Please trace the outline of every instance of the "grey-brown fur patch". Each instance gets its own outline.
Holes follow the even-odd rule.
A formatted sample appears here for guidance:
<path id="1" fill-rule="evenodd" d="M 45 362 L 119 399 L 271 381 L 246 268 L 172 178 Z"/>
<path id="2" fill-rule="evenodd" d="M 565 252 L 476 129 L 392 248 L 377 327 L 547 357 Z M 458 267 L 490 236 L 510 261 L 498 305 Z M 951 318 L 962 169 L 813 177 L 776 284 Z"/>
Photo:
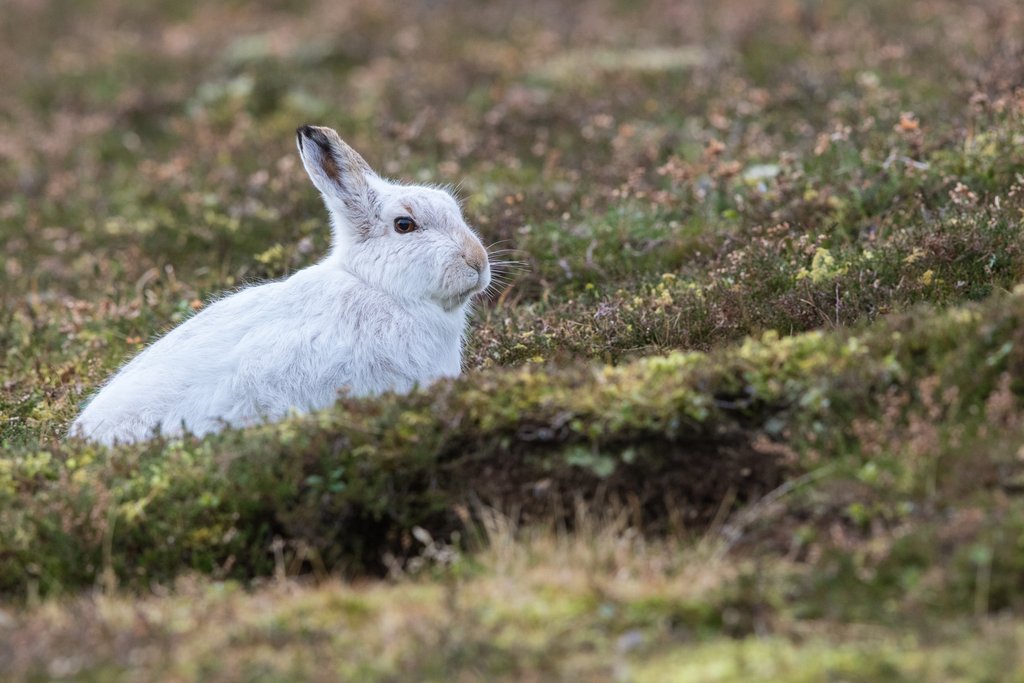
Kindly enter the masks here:
<path id="1" fill-rule="evenodd" d="M 334 145 L 327 134 L 322 130 L 316 127 L 310 126 L 302 126 L 298 132 L 320 148 L 320 166 L 326 176 L 332 180 L 340 183 L 341 179 L 341 170 L 335 157 L 334 150 Z"/>
<path id="2" fill-rule="evenodd" d="M 327 152 L 322 156 L 321 167 L 325 175 L 334 181 L 340 183 L 341 181 L 341 173 L 333 154 L 329 151 L 324 150 Z"/>
<path id="3" fill-rule="evenodd" d="M 311 178 L 323 195 L 341 203 L 345 208 L 345 216 L 357 239 L 364 240 L 372 236 L 373 223 L 379 219 L 380 205 L 379 200 L 366 181 L 366 176 L 374 173 L 369 165 L 330 128 L 307 125 L 302 125 L 296 131 L 303 160 L 309 165 Z"/>

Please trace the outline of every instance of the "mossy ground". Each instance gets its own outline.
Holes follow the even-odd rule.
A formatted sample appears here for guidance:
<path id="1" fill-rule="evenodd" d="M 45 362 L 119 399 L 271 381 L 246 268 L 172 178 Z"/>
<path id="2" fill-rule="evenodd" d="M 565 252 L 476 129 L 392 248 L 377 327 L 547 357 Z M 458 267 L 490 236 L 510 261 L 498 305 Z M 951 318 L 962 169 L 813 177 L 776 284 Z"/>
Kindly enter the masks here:
<path id="1" fill-rule="evenodd" d="M 510 3 L 91 2 L 9 2 L 0 25 L 0 316 L 0 669 L 7 678 L 103 680 L 1007 680 L 1024 667 L 1024 293 L 1024 10 L 1016 0 L 796 1 Z M 329 124 L 388 175 L 458 185 L 468 218 L 502 258 L 524 262 L 475 314 L 465 377 L 412 396 L 340 401 L 334 409 L 247 431 L 109 450 L 61 438 L 81 402 L 122 361 L 223 290 L 290 273 L 316 260 L 328 243 L 325 215 L 292 147 L 297 124 Z"/>

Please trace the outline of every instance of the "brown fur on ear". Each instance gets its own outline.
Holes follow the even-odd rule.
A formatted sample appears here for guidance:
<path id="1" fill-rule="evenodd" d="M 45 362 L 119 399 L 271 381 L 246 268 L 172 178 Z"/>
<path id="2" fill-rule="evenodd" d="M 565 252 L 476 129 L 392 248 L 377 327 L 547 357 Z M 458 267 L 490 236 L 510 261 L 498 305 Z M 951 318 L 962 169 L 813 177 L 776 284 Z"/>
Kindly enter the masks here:
<path id="1" fill-rule="evenodd" d="M 341 174 L 337 164 L 332 154 L 328 153 L 324 155 L 321 161 L 321 166 L 327 176 L 336 182 L 341 182 Z"/>
<path id="2" fill-rule="evenodd" d="M 336 182 L 340 182 L 344 173 L 358 171 L 364 174 L 373 172 L 368 163 L 353 149 L 343 141 L 333 129 L 326 127 L 303 125 L 297 129 L 296 134 L 300 152 L 304 150 L 303 141 L 307 140 L 315 145 L 318 149 L 317 157 L 324 174 Z"/>
<path id="3" fill-rule="evenodd" d="M 303 141 L 307 140 L 316 145 L 319 149 L 317 160 L 324 174 L 333 181 L 340 182 L 341 178 L 341 173 L 335 158 L 332 142 L 325 131 L 330 131 L 339 143 L 340 139 L 333 130 L 307 125 L 298 128 L 296 132 L 299 149 L 303 152 Z"/>
<path id="4" fill-rule="evenodd" d="M 375 195 L 367 178 L 375 174 L 365 160 L 339 137 L 336 131 L 327 127 L 304 125 L 296 129 L 296 141 L 303 163 L 310 178 L 324 198 L 329 210 L 337 212 L 344 216 L 346 224 L 360 237 L 365 238 L 379 209 Z"/>

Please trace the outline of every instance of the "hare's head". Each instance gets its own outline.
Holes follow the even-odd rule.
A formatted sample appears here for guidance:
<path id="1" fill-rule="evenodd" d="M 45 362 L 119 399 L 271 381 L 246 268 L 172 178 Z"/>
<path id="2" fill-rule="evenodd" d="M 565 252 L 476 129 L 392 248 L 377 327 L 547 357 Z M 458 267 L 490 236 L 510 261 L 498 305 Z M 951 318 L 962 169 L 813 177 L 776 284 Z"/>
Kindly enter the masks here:
<path id="1" fill-rule="evenodd" d="M 331 217 L 333 238 L 331 259 L 373 287 L 405 299 L 430 299 L 449 311 L 461 307 L 490 284 L 490 269 L 487 253 L 475 232 L 466 224 L 457 202 L 449 192 L 431 187 L 394 183 L 378 176 L 358 153 L 341 140 L 334 129 L 303 125 L 297 131 L 297 143 L 304 166 L 322 196 Z"/>

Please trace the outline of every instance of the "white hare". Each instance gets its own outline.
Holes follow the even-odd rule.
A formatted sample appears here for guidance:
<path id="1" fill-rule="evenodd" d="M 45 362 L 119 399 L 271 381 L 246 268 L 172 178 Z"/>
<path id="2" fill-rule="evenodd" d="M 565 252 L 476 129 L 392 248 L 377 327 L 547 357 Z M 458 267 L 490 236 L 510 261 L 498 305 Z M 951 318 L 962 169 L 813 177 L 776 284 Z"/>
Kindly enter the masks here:
<path id="1" fill-rule="evenodd" d="M 470 300 L 489 286 L 491 275 L 487 252 L 448 192 L 430 187 L 403 185 L 382 178 L 330 128 L 303 126 L 297 130 L 297 143 L 304 166 L 324 200 L 332 222 L 332 247 L 325 259 L 283 280 L 250 287 L 218 300 L 155 342 L 117 372 L 88 404 L 72 425 L 69 434 L 107 444 L 143 440 L 156 434 L 209 433 L 228 425 L 239 426 L 284 417 L 290 410 L 306 411 L 332 405 L 341 390 L 358 397 L 392 390 L 400 392 L 460 373 L 462 349 Z"/>

